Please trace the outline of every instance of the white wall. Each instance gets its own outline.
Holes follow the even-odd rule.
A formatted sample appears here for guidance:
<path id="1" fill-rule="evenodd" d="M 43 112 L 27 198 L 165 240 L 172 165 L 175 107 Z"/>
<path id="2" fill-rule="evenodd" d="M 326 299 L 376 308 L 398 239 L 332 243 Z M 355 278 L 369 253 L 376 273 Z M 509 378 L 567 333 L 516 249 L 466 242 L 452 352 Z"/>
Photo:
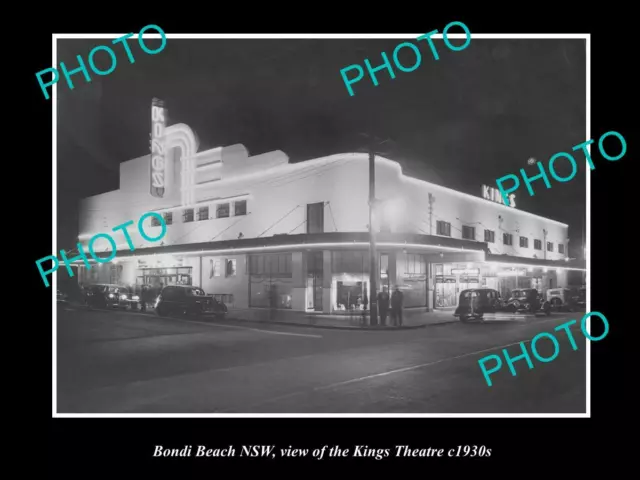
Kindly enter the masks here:
<path id="1" fill-rule="evenodd" d="M 249 282 L 247 272 L 247 255 L 241 254 L 233 254 L 235 255 L 217 256 L 202 256 L 202 283 L 201 288 L 208 294 L 234 294 L 234 299 L 233 305 L 228 305 L 229 308 L 248 308 L 248 294 Z M 236 259 L 236 275 L 227 277 L 225 274 L 225 259 Z M 217 259 L 219 259 L 222 270 L 220 276 L 211 276 L 211 262 Z M 199 284 L 199 276 L 194 280 L 194 284 Z"/>
<path id="2" fill-rule="evenodd" d="M 275 152 L 248 158 L 241 147 L 234 146 L 228 155 L 223 148 L 221 158 L 228 163 L 219 168 L 221 180 L 196 188 L 195 201 L 247 195 L 247 216 L 215 219 L 215 202 L 210 205 L 209 220 L 197 221 L 197 207 L 194 222 L 182 223 L 182 208 L 173 211 L 173 225 L 167 226 L 167 234 L 158 242 L 146 242 L 137 232 L 138 219 L 144 212 L 180 205 L 178 188 L 166 199 L 156 199 L 149 194 L 149 156 L 141 157 L 121 165 L 121 190 L 88 198 L 81 203 L 80 233 L 91 234 L 110 231 L 112 227 L 133 219 L 135 223 L 130 230 L 135 247 L 169 245 L 236 239 L 241 231 L 244 238 L 267 237 L 279 234 L 306 234 L 306 204 L 320 202 L 331 202 L 324 210 L 324 232 L 364 232 L 368 228 L 368 160 L 365 154 L 348 153 L 289 165 L 283 152 Z M 392 230 L 416 233 L 436 233 L 436 220 L 451 222 L 451 237 L 462 238 L 462 225 L 466 222 L 475 222 L 477 241 L 484 242 L 484 228 L 494 230 L 496 243 L 489 245 L 493 253 L 544 258 L 544 250 L 533 250 L 534 237 L 544 241 L 542 230 L 546 228 L 549 233 L 546 241 L 554 242 L 554 252 L 547 252 L 547 259 L 565 258 L 558 251 L 558 242 L 567 243 L 568 229 L 565 225 L 483 199 L 403 176 L 398 163 L 377 157 L 376 166 L 376 196 L 380 199 L 399 199 L 405 205 L 394 218 L 398 221 Z M 428 193 L 435 195 L 433 226 L 429 228 Z M 513 247 L 503 245 L 502 232 L 509 229 L 513 235 Z M 151 227 L 149 218 L 144 229 L 150 237 L 159 235 L 161 227 Z M 519 248 L 519 235 L 529 236 L 529 249 Z M 254 170 L 257 157 L 265 159 L 265 168 Z M 123 234 L 114 234 L 116 242 L 126 248 Z M 95 243 L 98 251 L 107 247 L 106 239 Z M 252 167 L 242 168 L 232 162 L 248 162 Z M 196 182 L 206 176 L 196 174 Z"/>

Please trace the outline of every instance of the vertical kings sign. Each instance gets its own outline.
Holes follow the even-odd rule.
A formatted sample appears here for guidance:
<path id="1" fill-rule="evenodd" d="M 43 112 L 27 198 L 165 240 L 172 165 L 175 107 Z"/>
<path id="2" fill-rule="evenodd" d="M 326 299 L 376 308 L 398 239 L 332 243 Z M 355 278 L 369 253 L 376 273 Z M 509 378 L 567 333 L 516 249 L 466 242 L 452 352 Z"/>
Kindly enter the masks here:
<path id="1" fill-rule="evenodd" d="M 152 113 L 151 124 L 152 128 L 151 137 L 151 159 L 150 170 L 151 184 L 150 191 L 151 195 L 158 198 L 162 198 L 165 192 L 166 168 L 165 146 L 164 139 L 164 132 L 166 125 L 166 110 L 163 102 L 155 97 L 152 101 Z"/>

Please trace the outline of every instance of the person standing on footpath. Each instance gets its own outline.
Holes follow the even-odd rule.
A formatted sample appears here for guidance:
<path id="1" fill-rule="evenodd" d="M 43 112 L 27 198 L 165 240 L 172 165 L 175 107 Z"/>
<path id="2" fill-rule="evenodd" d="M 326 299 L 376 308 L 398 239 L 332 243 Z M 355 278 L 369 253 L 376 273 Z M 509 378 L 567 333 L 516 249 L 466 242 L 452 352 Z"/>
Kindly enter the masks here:
<path id="1" fill-rule="evenodd" d="M 391 297 L 391 314 L 394 327 L 395 326 L 402 326 L 403 320 L 403 311 L 402 313 L 404 297 L 403 299 L 403 294 L 400 290 L 398 285 L 395 289 Z"/>
<path id="2" fill-rule="evenodd" d="M 380 326 L 386 326 L 386 321 L 388 313 L 390 298 L 385 285 L 383 291 L 379 292 L 377 296 L 378 300 L 378 305 L 380 320 Z"/>

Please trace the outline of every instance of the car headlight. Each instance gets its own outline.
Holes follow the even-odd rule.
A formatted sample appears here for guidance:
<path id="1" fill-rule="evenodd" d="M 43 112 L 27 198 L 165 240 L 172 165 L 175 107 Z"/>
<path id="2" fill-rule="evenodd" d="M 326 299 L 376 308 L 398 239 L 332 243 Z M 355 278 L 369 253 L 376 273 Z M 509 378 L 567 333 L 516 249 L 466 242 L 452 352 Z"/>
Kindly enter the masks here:
<path id="1" fill-rule="evenodd" d="M 132 300 L 137 301 L 139 301 L 140 297 L 139 299 L 139 296 L 135 295 L 132 297 Z"/>
<path id="2" fill-rule="evenodd" d="M 120 300 L 126 300 L 127 296 L 123 294 L 124 295 L 120 295 Z"/>
<path id="3" fill-rule="evenodd" d="M 110 294 L 109 293 L 108 298 L 115 298 L 114 294 Z"/>

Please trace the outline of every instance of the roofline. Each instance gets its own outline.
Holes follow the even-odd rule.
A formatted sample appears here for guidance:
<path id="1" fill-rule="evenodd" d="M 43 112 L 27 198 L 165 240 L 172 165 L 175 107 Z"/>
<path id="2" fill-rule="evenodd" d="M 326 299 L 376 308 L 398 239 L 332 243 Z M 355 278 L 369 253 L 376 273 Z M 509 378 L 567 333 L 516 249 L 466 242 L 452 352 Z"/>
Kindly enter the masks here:
<path id="1" fill-rule="evenodd" d="M 568 224 L 546 217 L 534 214 L 524 210 L 517 209 L 479 197 L 413 177 L 404 174 L 400 163 L 394 160 L 384 157 L 380 155 L 376 155 L 376 159 L 397 169 L 401 177 L 408 181 L 417 183 L 421 186 L 427 186 L 456 195 L 469 200 L 480 201 L 499 209 L 513 213 L 518 213 L 538 219 L 550 222 L 568 228 Z M 355 159 L 359 160 L 368 161 L 368 154 L 360 152 L 344 152 L 333 155 L 310 159 L 294 163 L 288 163 L 272 167 L 269 170 L 281 168 L 301 168 L 305 165 L 316 163 L 326 163 L 341 157 L 346 157 L 351 156 Z M 119 189 L 86 197 L 80 200 L 81 201 L 111 192 L 119 191 Z M 254 175 L 251 173 L 233 179 L 234 183 L 237 181 L 241 181 L 243 177 Z M 147 154 L 121 163 L 124 163 L 149 156 L 149 154 Z M 212 150 L 220 149 L 220 146 L 197 153 L 202 154 Z M 261 155 L 271 152 L 265 152 Z"/>
<path id="2" fill-rule="evenodd" d="M 487 200 L 481 197 L 469 194 L 413 177 L 403 174 L 402 166 L 396 161 L 376 154 L 377 159 L 390 164 L 397 168 L 404 179 L 445 191 L 462 197 L 467 199 L 478 200 L 505 211 L 521 213 L 536 218 L 551 222 L 568 228 L 568 224 L 546 217 L 540 216 L 524 210 L 517 209 L 498 203 Z M 346 155 L 352 155 L 368 161 L 368 154 L 357 152 L 347 152 L 319 158 L 307 160 L 309 162 L 313 162 L 317 160 L 325 160 Z"/>

